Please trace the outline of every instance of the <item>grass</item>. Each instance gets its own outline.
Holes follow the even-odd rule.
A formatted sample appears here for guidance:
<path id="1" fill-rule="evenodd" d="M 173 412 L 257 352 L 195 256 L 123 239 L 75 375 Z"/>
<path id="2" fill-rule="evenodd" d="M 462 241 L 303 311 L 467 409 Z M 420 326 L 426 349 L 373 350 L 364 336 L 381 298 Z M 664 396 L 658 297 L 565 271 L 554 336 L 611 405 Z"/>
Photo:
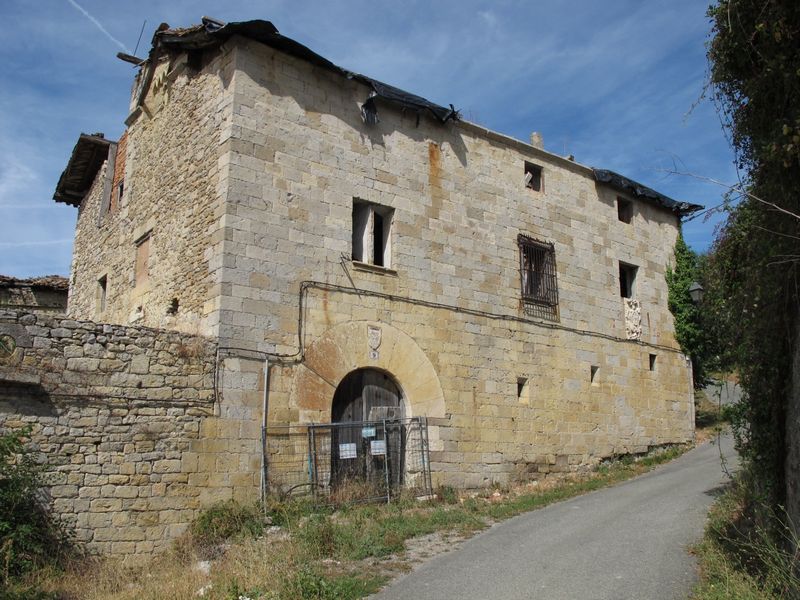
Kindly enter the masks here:
<path id="1" fill-rule="evenodd" d="M 343 505 L 337 509 L 316 507 L 308 501 L 269 499 L 264 505 L 218 504 L 204 512 L 170 554 L 157 556 L 144 565 L 130 565 L 111 559 L 78 562 L 62 571 L 39 572 L 24 582 L 45 594 L 42 598 L 100 600 L 169 599 L 188 600 L 200 597 L 215 600 L 236 600 L 360 598 L 375 592 L 391 577 L 409 567 L 404 552 L 408 540 L 433 533 L 466 537 L 500 520 L 617 483 L 647 471 L 682 454 L 689 447 L 672 447 L 636 460 L 630 457 L 605 464 L 592 473 L 571 476 L 569 480 L 544 484 L 527 484 L 504 490 L 490 489 L 462 496 L 451 488 L 439 488 L 438 500 L 422 502 L 406 497 L 389 504 Z M 198 561 L 211 559 L 210 573 L 198 568 Z"/>
<path id="2" fill-rule="evenodd" d="M 798 557 L 787 552 L 786 547 L 798 546 L 798 540 L 793 538 L 780 519 L 773 515 L 771 532 L 766 530 L 754 517 L 754 501 L 748 490 L 747 480 L 742 476 L 737 476 L 711 508 L 704 538 L 694 549 L 700 566 L 701 578 L 693 596 L 694 600 L 719 600 L 733 598 L 744 600 L 775 600 L 794 599 L 800 597 L 800 585 Z"/>

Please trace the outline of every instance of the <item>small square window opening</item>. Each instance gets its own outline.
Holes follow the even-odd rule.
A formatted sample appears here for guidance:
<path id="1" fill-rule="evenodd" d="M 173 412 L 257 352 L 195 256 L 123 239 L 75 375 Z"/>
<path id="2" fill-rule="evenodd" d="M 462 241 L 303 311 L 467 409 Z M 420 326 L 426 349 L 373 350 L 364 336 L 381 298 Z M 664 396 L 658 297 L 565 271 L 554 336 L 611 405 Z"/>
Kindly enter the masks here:
<path id="1" fill-rule="evenodd" d="M 655 371 L 656 367 L 656 361 L 657 355 L 655 354 L 649 354 L 649 370 L 651 371 Z"/>
<path id="2" fill-rule="evenodd" d="M 635 288 L 635 282 L 638 269 L 636 266 L 620 262 L 619 265 L 619 273 L 620 295 L 624 298 L 631 298 L 634 296 Z"/>
<path id="3" fill-rule="evenodd" d="M 387 268 L 391 268 L 391 231 L 394 210 L 388 207 L 373 204 L 356 199 L 353 204 L 352 255 L 354 261 L 361 262 Z"/>
<path id="4" fill-rule="evenodd" d="M 540 166 L 526 161 L 524 164 L 524 171 L 525 175 L 524 179 L 526 187 L 538 192 L 543 192 L 543 168 Z"/>
<path id="5" fill-rule="evenodd" d="M 617 196 L 617 200 L 618 220 L 629 225 L 632 222 L 633 214 L 633 202 Z"/>

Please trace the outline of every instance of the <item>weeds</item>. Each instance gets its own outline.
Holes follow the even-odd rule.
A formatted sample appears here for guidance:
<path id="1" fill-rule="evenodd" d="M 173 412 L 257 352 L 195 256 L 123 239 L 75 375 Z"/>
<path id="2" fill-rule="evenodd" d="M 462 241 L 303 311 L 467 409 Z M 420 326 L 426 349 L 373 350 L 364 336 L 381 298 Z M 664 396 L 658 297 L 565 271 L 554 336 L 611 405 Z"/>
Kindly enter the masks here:
<path id="1" fill-rule="evenodd" d="M 463 498 L 453 488 L 439 487 L 437 500 L 421 502 L 413 498 L 398 498 L 390 504 L 344 504 L 337 509 L 314 506 L 309 500 L 269 498 L 263 505 L 244 505 L 233 502 L 218 503 L 202 513 L 173 553 L 159 556 L 144 568 L 128 568 L 112 559 L 77 566 L 61 576 L 43 576 L 42 588 L 60 598 L 131 600 L 143 598 L 195 599 L 201 589 L 204 600 L 250 600 L 360 598 L 378 590 L 389 576 L 407 567 L 402 557 L 408 539 L 443 531 L 465 536 L 503 519 L 627 479 L 677 456 L 687 448 L 681 447 L 637 460 L 629 459 L 616 461 L 591 474 L 578 476 L 572 481 L 543 485 L 492 489 Z M 198 559 L 213 558 L 210 573 L 196 569 Z M 267 531 L 268 523 L 279 526 Z"/>
<path id="2" fill-rule="evenodd" d="M 798 557 L 788 549 L 798 547 L 798 541 L 780 516 L 773 513 L 768 527 L 760 523 L 754 515 L 763 513 L 763 509 L 757 510 L 758 502 L 750 493 L 750 482 L 746 475 L 739 475 L 712 507 L 704 539 L 695 549 L 700 563 L 702 576 L 694 597 L 699 600 L 715 600 L 725 598 L 764 600 L 797 599 L 800 595 L 800 585 Z"/>
<path id="3" fill-rule="evenodd" d="M 31 432 L 29 428 L 0 435 L 0 583 L 3 587 L 0 591 L 5 597 L 14 598 L 14 589 L 20 589 L 20 597 L 41 598 L 39 591 L 14 581 L 19 577 L 48 565 L 60 564 L 66 557 L 69 549 L 69 541 L 66 531 L 50 511 L 41 490 L 44 483 L 43 479 L 45 466 L 38 463 L 25 442 Z"/>
<path id="4" fill-rule="evenodd" d="M 257 504 L 243 504 L 230 500 L 215 504 L 201 513 L 192 524 L 190 529 L 191 535 L 195 543 L 204 547 L 210 547 L 232 539 L 244 536 L 249 537 L 256 537 L 264 532 L 266 522 L 261 506 Z"/>

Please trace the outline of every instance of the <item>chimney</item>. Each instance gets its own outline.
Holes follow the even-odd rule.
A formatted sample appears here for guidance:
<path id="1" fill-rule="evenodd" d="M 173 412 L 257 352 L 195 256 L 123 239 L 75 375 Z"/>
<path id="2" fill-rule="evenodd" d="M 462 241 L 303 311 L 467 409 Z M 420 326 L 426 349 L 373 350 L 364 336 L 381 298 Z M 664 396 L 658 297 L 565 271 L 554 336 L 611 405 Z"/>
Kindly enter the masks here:
<path id="1" fill-rule="evenodd" d="M 538 132 L 532 132 L 530 136 L 530 144 L 534 147 L 541 149 L 544 149 L 543 139 L 542 135 Z"/>

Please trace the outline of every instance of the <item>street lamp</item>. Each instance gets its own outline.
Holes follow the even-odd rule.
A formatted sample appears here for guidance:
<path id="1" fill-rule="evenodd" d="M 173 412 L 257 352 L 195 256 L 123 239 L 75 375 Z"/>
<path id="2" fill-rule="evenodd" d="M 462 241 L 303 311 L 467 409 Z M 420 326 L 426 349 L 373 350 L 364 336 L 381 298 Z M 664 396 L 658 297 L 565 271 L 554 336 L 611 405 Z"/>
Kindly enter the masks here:
<path id="1" fill-rule="evenodd" d="M 692 301 L 694 304 L 698 304 L 702 301 L 704 294 L 704 289 L 699 283 L 695 281 L 691 285 L 688 291 Z"/>

